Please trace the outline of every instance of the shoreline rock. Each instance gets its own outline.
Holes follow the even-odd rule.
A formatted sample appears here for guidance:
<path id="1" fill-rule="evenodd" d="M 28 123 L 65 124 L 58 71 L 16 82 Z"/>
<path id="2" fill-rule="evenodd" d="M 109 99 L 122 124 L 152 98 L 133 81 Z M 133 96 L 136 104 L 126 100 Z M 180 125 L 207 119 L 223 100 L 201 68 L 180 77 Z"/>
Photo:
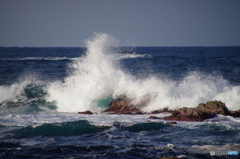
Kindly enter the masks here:
<path id="1" fill-rule="evenodd" d="M 134 105 L 130 99 L 126 97 L 123 97 L 113 101 L 110 103 L 110 107 L 104 111 L 110 114 L 133 114 L 131 115 L 138 114 L 156 114 L 168 112 L 168 113 L 172 113 L 172 115 L 165 117 L 161 118 L 153 116 L 150 116 L 149 119 L 162 119 L 166 120 L 183 121 L 201 121 L 212 118 L 220 114 L 221 115 L 229 115 L 235 117 L 240 117 L 240 110 L 236 111 L 229 111 L 225 104 L 226 103 L 224 103 L 220 101 L 209 101 L 205 103 L 201 103 L 195 108 L 191 108 L 183 107 L 179 109 L 175 110 L 170 110 L 166 108 L 161 110 L 156 110 L 149 113 L 148 113 L 141 111 L 142 107 L 146 106 L 149 101 L 145 100 L 143 101 L 139 104 Z"/>
<path id="2" fill-rule="evenodd" d="M 201 103 L 195 108 L 191 108 L 183 107 L 179 109 L 175 110 L 170 110 L 166 108 L 161 110 L 156 110 L 149 113 L 144 112 L 140 109 L 145 106 L 146 106 L 149 101 L 150 100 L 144 100 L 142 101 L 138 104 L 133 104 L 132 100 L 126 97 L 123 97 L 116 100 L 114 100 L 110 103 L 110 107 L 104 111 L 102 112 L 105 112 L 109 114 L 126 114 L 133 115 L 150 114 L 169 113 L 173 113 L 169 116 L 168 116 L 161 118 L 155 116 L 151 116 L 147 119 L 161 119 L 173 121 L 204 121 L 204 120 L 212 118 L 218 115 L 228 115 L 234 117 L 240 117 L 240 109 L 236 111 L 230 111 L 224 103 L 220 101 L 209 101 L 205 103 Z M 90 115 L 94 114 L 90 111 L 84 111 L 82 112 L 78 112 L 78 114 L 86 114 Z"/>

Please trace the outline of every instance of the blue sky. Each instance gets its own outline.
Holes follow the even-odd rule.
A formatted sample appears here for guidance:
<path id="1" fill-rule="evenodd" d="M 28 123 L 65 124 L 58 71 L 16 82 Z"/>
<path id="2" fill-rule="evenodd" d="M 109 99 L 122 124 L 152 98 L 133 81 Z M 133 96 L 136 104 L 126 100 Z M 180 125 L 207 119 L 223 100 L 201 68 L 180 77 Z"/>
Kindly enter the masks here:
<path id="1" fill-rule="evenodd" d="M 119 40 L 119 45 L 132 46 L 233 46 L 240 45 L 240 0 L 0 0 L 0 46 L 17 46 L 54 47 L 62 46 L 67 47 L 72 47 L 84 46 L 84 40 L 93 36 L 93 32 L 102 32 L 111 34 Z"/>

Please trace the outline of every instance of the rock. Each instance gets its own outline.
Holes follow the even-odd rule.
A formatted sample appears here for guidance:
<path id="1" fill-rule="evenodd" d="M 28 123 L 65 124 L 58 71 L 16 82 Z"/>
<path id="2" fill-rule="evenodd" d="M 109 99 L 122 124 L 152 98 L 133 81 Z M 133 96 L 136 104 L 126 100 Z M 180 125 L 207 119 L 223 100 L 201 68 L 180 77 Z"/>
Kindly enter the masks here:
<path id="1" fill-rule="evenodd" d="M 220 101 L 210 101 L 206 103 L 207 104 L 201 103 L 196 107 L 196 108 L 201 111 L 211 113 L 217 115 L 217 114 L 226 115 L 230 115 L 230 113 L 228 109 L 225 104 L 226 103 L 224 103 Z"/>
<path id="2" fill-rule="evenodd" d="M 185 121 L 203 121 L 203 120 L 211 118 L 215 116 L 216 115 L 214 115 L 210 113 L 203 112 L 195 108 L 181 108 L 173 112 L 171 116 L 165 117 L 163 117 L 163 119 L 168 120 Z"/>
<path id="3" fill-rule="evenodd" d="M 163 108 L 165 109 L 160 109 L 150 112 L 150 114 L 154 114 L 167 113 L 165 112 L 171 113 L 174 111 L 167 108 Z"/>
<path id="4" fill-rule="evenodd" d="M 108 112 L 112 114 L 143 114 L 143 112 L 139 109 L 142 107 L 143 103 L 135 105 L 131 103 L 133 102 L 128 98 L 124 97 L 113 101 L 110 103 L 110 107 L 106 110 L 103 112 Z"/>
<path id="5" fill-rule="evenodd" d="M 199 105 L 195 108 L 188 108 L 184 107 L 177 110 L 170 110 L 166 108 L 161 110 L 156 110 L 150 113 L 151 114 L 156 114 L 165 112 L 169 112 L 173 114 L 172 115 L 167 117 L 159 118 L 155 116 L 150 116 L 149 119 L 163 119 L 167 120 L 184 121 L 202 121 L 207 119 L 212 118 L 219 114 L 224 115 L 230 115 L 236 117 L 240 117 L 240 110 L 236 111 L 229 111 L 225 104 L 226 103 L 224 103 L 220 101 L 210 101 L 205 104 L 203 103 L 197 104 Z M 150 114 L 141 111 L 141 108 L 147 105 L 151 98 L 147 98 L 141 101 L 137 104 L 133 104 L 132 100 L 126 97 L 122 97 L 116 100 L 115 100 L 110 103 L 110 107 L 106 110 L 103 112 L 107 112 L 111 114 Z"/>
<path id="6" fill-rule="evenodd" d="M 88 111 L 78 112 L 78 114 L 85 114 L 92 115 L 93 113 L 91 111 L 87 110 Z"/>
<path id="7" fill-rule="evenodd" d="M 121 53 L 124 54 L 134 54 L 132 51 L 122 50 Z"/>
<path id="8" fill-rule="evenodd" d="M 177 122 L 166 122 L 166 124 L 173 125 L 173 124 L 177 124 Z"/>
<path id="9" fill-rule="evenodd" d="M 124 96 L 124 97 L 119 98 L 115 100 L 110 103 L 110 107 L 103 112 L 107 112 L 111 114 L 157 114 L 161 113 L 168 112 L 172 113 L 174 111 L 167 108 L 156 110 L 149 113 L 148 113 L 141 111 L 141 108 L 145 106 L 150 102 L 151 99 L 152 98 L 147 96 L 145 97 L 136 104 L 137 103 L 133 102 L 132 101 L 131 99 Z M 136 103 L 134 104 L 132 103 Z"/>
<path id="10" fill-rule="evenodd" d="M 228 109 L 225 104 L 220 101 L 210 101 L 205 104 L 204 103 L 200 103 L 196 108 L 185 108 L 187 107 L 181 108 L 173 112 L 171 116 L 165 117 L 162 118 L 166 120 L 187 121 L 203 121 L 203 120 L 211 118 L 219 114 L 224 115 L 230 115 L 230 113 Z"/>
<path id="11" fill-rule="evenodd" d="M 151 116 L 147 119 L 163 119 L 155 116 Z"/>
<path id="12" fill-rule="evenodd" d="M 240 117 L 240 109 L 236 111 L 229 111 L 231 116 L 236 117 Z"/>

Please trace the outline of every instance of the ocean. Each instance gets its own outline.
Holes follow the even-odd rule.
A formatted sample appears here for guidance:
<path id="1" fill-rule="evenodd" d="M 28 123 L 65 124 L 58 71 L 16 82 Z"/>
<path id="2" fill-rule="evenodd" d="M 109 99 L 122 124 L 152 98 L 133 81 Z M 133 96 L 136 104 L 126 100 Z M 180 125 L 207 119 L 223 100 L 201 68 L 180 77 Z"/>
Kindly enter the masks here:
<path id="1" fill-rule="evenodd" d="M 0 47 L 0 158 L 16 159 L 21 158 L 50 158 L 57 159 L 61 158 L 68 159 L 79 158 L 90 159 L 94 158 L 99 159 L 154 159 L 166 157 L 173 157 L 194 159 L 233 158 L 239 158 L 240 148 L 240 119 L 229 116 L 220 116 L 200 122 L 179 121 L 174 125 L 167 125 L 165 120 L 147 119 L 151 114 L 137 115 L 115 115 L 102 112 L 109 107 L 110 102 L 122 96 L 126 96 L 137 102 L 148 97 L 151 101 L 142 109 L 145 113 L 164 108 L 175 109 L 183 107 L 195 107 L 200 103 L 216 100 L 223 101 L 230 110 L 240 110 L 240 47 L 119 47 L 116 40 L 111 35 L 98 33 L 92 38 L 86 40 L 86 47 Z M 88 110 L 93 111 L 93 115 L 78 114 L 78 112 Z M 154 116 L 161 117 L 170 115 L 169 113 L 161 113 Z"/>

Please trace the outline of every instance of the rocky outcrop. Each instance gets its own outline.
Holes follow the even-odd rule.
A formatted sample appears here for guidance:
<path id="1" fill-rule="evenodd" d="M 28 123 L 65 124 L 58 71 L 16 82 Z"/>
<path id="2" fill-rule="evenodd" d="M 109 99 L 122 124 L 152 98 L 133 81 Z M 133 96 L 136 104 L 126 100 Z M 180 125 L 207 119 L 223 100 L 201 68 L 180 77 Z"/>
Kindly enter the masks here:
<path id="1" fill-rule="evenodd" d="M 106 110 L 103 112 L 107 112 L 111 114 L 157 114 L 167 112 L 173 112 L 173 110 L 169 110 L 168 108 L 160 109 L 153 111 L 149 113 L 148 113 L 141 111 L 141 108 L 145 106 L 149 103 L 150 99 L 151 98 L 146 97 L 146 98 L 138 102 L 137 104 L 134 102 L 129 98 L 125 97 L 121 97 L 121 98 L 115 100 L 110 103 L 110 107 Z"/>
<path id="2" fill-rule="evenodd" d="M 224 103 L 220 101 L 210 101 L 205 104 L 204 103 L 200 103 L 196 108 L 197 109 L 200 111 L 206 112 L 217 115 L 217 114 L 226 115 L 230 115 L 230 113 L 228 109 L 225 104 L 226 103 Z"/>
<path id="3" fill-rule="evenodd" d="M 212 118 L 219 114 L 224 115 L 230 115 L 230 113 L 228 109 L 225 104 L 220 101 L 210 101 L 205 104 L 204 103 L 200 103 L 196 108 L 185 108 L 187 107 L 181 108 L 173 112 L 171 116 L 165 117 L 162 118 L 166 120 L 187 121 L 202 121 L 207 119 Z"/>
<path id="4" fill-rule="evenodd" d="M 143 103 L 135 105 L 132 102 L 129 98 L 124 97 L 113 101 L 110 103 L 110 107 L 106 110 L 103 112 L 107 112 L 111 114 L 143 114 L 143 112 L 139 109 L 145 104 Z"/>
<path id="5" fill-rule="evenodd" d="M 181 108 L 173 112 L 171 116 L 165 117 L 163 117 L 163 119 L 168 120 L 185 121 L 203 121 L 203 120 L 211 118 L 215 116 L 215 115 L 210 113 L 204 112 L 201 111 L 195 108 Z"/>
<path id="6" fill-rule="evenodd" d="M 161 118 L 154 116 L 150 116 L 149 119 L 162 119 L 166 120 L 185 121 L 202 121 L 207 119 L 212 118 L 219 114 L 224 115 L 229 115 L 235 117 L 240 117 L 240 110 L 236 111 L 229 111 L 225 104 L 226 103 L 224 103 L 220 101 L 210 101 L 205 104 L 206 103 L 201 103 L 195 108 L 189 108 L 185 107 L 175 110 L 170 110 L 166 108 L 161 110 L 156 110 L 150 113 L 146 113 L 141 111 L 142 107 L 146 106 L 149 101 L 150 100 L 144 100 L 140 102 L 138 103 L 140 104 L 133 104 L 133 103 L 130 98 L 123 97 L 113 101 L 110 103 L 110 107 L 106 110 L 103 112 L 107 112 L 110 114 L 156 114 L 165 112 L 172 113 L 172 115 L 165 117 Z"/>

